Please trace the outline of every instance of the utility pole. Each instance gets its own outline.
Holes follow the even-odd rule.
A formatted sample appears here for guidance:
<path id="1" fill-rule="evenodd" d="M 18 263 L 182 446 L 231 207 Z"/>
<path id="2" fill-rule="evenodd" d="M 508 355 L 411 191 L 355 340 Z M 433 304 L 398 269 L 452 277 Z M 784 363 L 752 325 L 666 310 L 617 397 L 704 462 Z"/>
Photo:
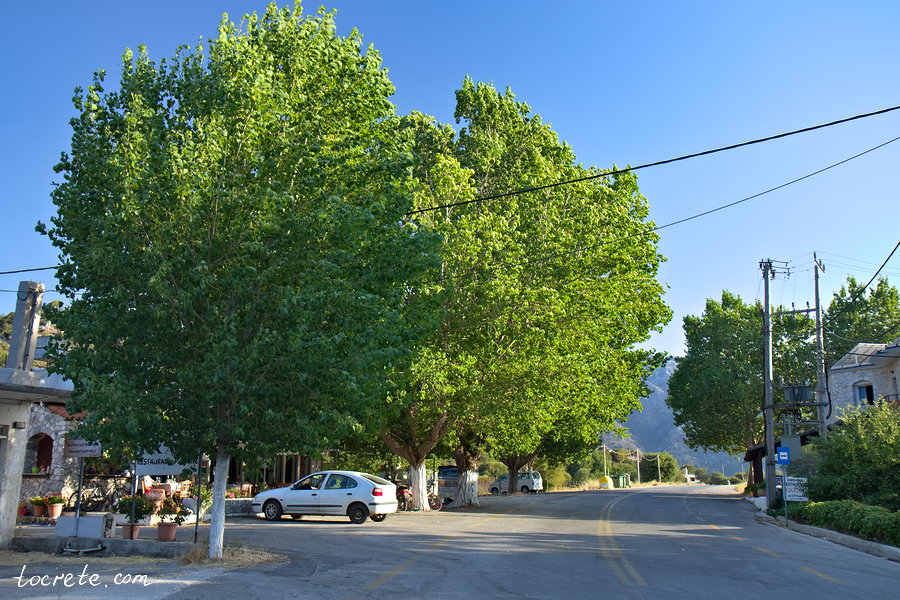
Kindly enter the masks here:
<path id="1" fill-rule="evenodd" d="M 602 446 L 603 457 L 604 477 L 608 477 L 607 462 L 606 448 L 605 443 Z"/>
<path id="2" fill-rule="evenodd" d="M 764 416 L 765 422 L 766 456 L 764 472 L 767 503 L 771 504 L 775 497 L 775 479 L 774 414 L 772 380 L 773 371 L 772 350 L 771 314 L 770 305 L 770 289 L 769 282 L 774 275 L 771 258 L 760 262 L 764 283 L 764 324 L 763 328 L 764 346 Z"/>
<path id="3" fill-rule="evenodd" d="M 815 251 L 813 255 L 815 264 L 814 276 L 817 353 L 817 377 L 816 396 L 818 428 L 819 438 L 823 439 L 827 436 L 826 413 L 826 381 L 823 328 L 821 310 L 819 286 L 819 273 L 825 271 L 824 264 L 816 256 Z"/>
<path id="4" fill-rule="evenodd" d="M 640 458 L 640 450 L 638 447 L 636 450 L 636 458 L 637 456 L 636 465 L 637 483 L 639 484 L 641 483 L 640 464 L 641 459 Z"/>

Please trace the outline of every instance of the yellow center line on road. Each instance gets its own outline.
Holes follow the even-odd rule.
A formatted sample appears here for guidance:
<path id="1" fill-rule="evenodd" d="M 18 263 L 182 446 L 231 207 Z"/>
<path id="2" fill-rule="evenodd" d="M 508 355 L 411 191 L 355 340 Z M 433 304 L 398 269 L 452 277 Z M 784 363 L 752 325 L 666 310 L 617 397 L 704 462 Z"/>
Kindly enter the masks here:
<path id="1" fill-rule="evenodd" d="M 822 573 L 810 567 L 802 566 L 801 568 L 828 581 L 839 584 L 844 583 L 838 579 Z"/>
<path id="2" fill-rule="evenodd" d="M 760 546 L 754 546 L 755 549 L 762 552 L 766 553 L 775 558 L 781 558 L 781 555 L 773 551 L 767 549 Z"/>
<path id="3" fill-rule="evenodd" d="M 614 537 L 610 518 L 615 505 L 636 492 L 631 492 L 612 501 L 605 506 L 598 524 L 598 534 L 601 552 L 615 574 L 623 585 L 630 585 L 647 586 L 646 582 L 634 568 L 622 552 Z"/>

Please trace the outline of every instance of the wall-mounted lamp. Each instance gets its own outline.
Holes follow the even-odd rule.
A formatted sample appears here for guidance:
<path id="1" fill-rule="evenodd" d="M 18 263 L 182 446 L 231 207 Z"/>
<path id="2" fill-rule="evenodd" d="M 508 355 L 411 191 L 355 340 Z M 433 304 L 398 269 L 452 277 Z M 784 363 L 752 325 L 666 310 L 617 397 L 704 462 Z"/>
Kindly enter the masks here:
<path id="1" fill-rule="evenodd" d="M 14 421 L 13 424 L 13 428 L 16 429 L 25 429 L 27 428 L 27 424 L 26 422 L 18 421 Z"/>

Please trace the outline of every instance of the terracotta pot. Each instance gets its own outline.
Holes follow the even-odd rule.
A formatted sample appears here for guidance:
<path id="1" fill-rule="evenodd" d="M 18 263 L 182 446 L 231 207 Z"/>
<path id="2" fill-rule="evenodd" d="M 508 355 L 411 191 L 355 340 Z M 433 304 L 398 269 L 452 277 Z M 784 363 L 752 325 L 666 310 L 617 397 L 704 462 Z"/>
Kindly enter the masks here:
<path id="1" fill-rule="evenodd" d="M 47 506 L 48 516 L 52 518 L 58 518 L 62 513 L 64 505 L 62 504 L 48 504 Z"/>
<path id="2" fill-rule="evenodd" d="M 47 505 L 33 505 L 33 513 L 35 517 L 42 517 L 46 516 L 47 512 Z"/>
<path id="3" fill-rule="evenodd" d="M 176 533 L 178 525 L 174 523 L 161 523 L 158 524 L 158 540 L 167 542 L 174 541 L 176 537 Z"/>
<path id="4" fill-rule="evenodd" d="M 140 525 L 138 524 L 126 524 L 128 523 L 122 525 L 123 539 L 138 539 L 139 535 Z"/>

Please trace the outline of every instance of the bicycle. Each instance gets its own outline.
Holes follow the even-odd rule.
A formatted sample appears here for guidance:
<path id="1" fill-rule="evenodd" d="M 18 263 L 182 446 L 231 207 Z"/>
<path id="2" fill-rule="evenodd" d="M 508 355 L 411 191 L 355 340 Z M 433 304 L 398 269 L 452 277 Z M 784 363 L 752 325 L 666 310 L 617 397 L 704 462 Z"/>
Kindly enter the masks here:
<path id="1" fill-rule="evenodd" d="M 109 511 L 113 510 L 116 504 L 122 497 L 132 494 L 125 486 L 113 486 L 107 490 L 103 491 L 100 487 L 86 488 L 82 488 L 80 509 L 82 512 L 105 511 Z M 77 490 L 68 497 L 67 506 L 75 509 L 78 496 Z"/>
<path id="2" fill-rule="evenodd" d="M 410 511 L 414 510 L 412 495 L 407 485 L 405 486 L 398 485 L 396 494 L 398 503 L 398 511 Z M 437 511 L 441 510 L 443 503 L 442 499 L 437 494 L 429 493 L 428 496 L 428 503 L 431 510 Z"/>
<path id="3" fill-rule="evenodd" d="M 412 496 L 408 486 L 397 484 L 397 490 L 396 495 L 398 503 L 398 511 L 411 511 L 413 506 Z"/>

